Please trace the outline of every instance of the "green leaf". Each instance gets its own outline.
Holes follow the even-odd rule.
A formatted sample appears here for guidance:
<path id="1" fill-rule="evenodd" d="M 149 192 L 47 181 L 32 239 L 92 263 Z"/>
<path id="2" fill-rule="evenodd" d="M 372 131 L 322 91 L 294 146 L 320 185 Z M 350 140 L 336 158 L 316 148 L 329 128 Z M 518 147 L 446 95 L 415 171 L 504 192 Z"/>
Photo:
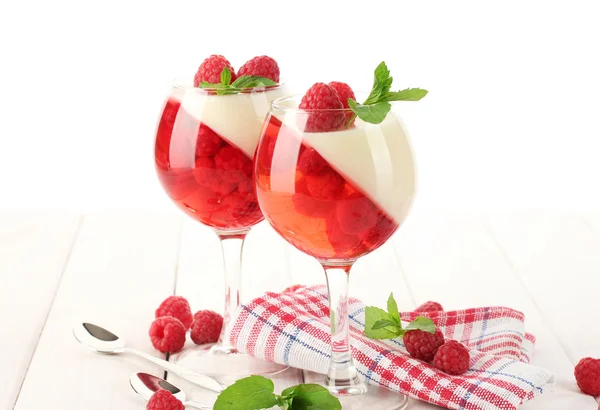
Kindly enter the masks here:
<path id="1" fill-rule="evenodd" d="M 385 100 L 385 98 L 389 92 L 393 80 L 390 76 L 390 72 L 385 63 L 386 62 L 381 62 L 375 70 L 374 75 L 374 81 L 371 93 L 369 95 L 363 104 L 364 105 L 368 105 L 377 103 Z"/>
<path id="2" fill-rule="evenodd" d="M 392 292 L 389 297 L 387 301 L 387 309 L 389 314 L 392 318 L 395 321 L 399 324 L 401 323 L 400 320 L 400 316 L 398 308 L 397 303 L 395 300 Z"/>
<path id="3" fill-rule="evenodd" d="M 364 331 L 366 336 L 373 339 L 389 339 L 397 337 L 399 335 L 397 333 L 392 331 L 387 328 L 373 329 L 373 327 L 377 322 L 385 320 L 392 322 L 392 319 L 388 313 L 382 309 L 376 307 L 370 306 L 365 307 L 365 327 Z"/>
<path id="4" fill-rule="evenodd" d="M 232 75 L 230 70 L 226 67 L 224 67 L 221 73 L 220 80 L 221 78 L 221 84 L 227 86 L 229 86 L 231 82 Z"/>
<path id="5" fill-rule="evenodd" d="M 405 329 L 405 331 L 418 329 L 429 333 L 434 334 L 436 329 L 434 322 L 430 318 L 419 316 L 408 325 Z"/>
<path id="6" fill-rule="evenodd" d="M 220 393 L 214 405 L 214 410 L 257 410 L 270 408 L 278 404 L 278 399 L 274 392 L 274 385 L 272 381 L 261 376 L 250 376 L 239 380 L 225 389 L 224 391 Z"/>
<path id="7" fill-rule="evenodd" d="M 396 322 L 392 320 L 381 320 L 376 322 L 375 323 L 371 329 L 373 330 L 377 330 L 389 327 L 395 328 L 399 328 L 400 325 Z"/>
<path id="8" fill-rule="evenodd" d="M 292 399 L 292 404 L 290 408 L 294 410 L 339 410 L 342 408 L 338 399 L 330 394 L 328 390 L 324 387 L 316 384 L 302 384 L 285 389 L 282 393 L 284 400 Z"/>
<path id="9" fill-rule="evenodd" d="M 200 84 L 200 88 L 223 88 L 223 84 L 217 84 L 209 83 L 205 81 Z"/>
<path id="10" fill-rule="evenodd" d="M 353 100 L 349 99 L 349 106 L 356 115 L 361 119 L 366 122 L 377 124 L 381 123 L 385 119 L 391 108 L 391 105 L 387 101 L 379 102 L 374 104 L 368 105 L 362 105 Z"/>
<path id="11" fill-rule="evenodd" d="M 409 88 L 395 92 L 390 92 L 387 96 L 387 101 L 419 101 L 427 95 L 428 91 L 424 89 L 416 88 Z"/>
<path id="12" fill-rule="evenodd" d="M 257 76 L 241 76 L 234 81 L 231 86 L 238 89 L 250 88 L 259 87 L 266 87 L 276 85 L 277 83 L 268 78 Z"/>

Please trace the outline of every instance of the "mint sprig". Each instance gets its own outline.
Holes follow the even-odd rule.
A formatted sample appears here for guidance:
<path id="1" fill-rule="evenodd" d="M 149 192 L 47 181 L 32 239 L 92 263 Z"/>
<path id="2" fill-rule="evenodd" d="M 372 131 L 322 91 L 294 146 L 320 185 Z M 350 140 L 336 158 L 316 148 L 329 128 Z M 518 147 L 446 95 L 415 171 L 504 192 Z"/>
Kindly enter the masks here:
<path id="1" fill-rule="evenodd" d="M 201 88 L 207 88 L 216 89 L 217 95 L 236 94 L 245 89 L 261 87 L 267 87 L 277 85 L 277 83 L 268 78 L 257 76 L 244 76 L 238 77 L 235 81 L 231 82 L 232 74 L 230 70 L 225 66 L 221 72 L 220 83 L 214 84 L 206 82 L 202 82 L 199 86 Z"/>
<path id="2" fill-rule="evenodd" d="M 396 300 L 394 298 L 393 293 L 391 293 L 387 302 L 387 311 L 373 306 L 367 306 L 365 309 L 365 327 L 364 332 L 367 337 L 380 340 L 386 339 L 390 339 L 403 336 L 408 330 L 421 330 L 429 333 L 434 334 L 436 329 L 434 322 L 429 318 L 419 316 L 403 329 Z"/>
<path id="3" fill-rule="evenodd" d="M 237 381 L 220 393 L 214 405 L 214 410 L 255 410 L 268 409 L 277 405 L 284 409 L 298 410 L 302 409 L 319 410 L 341 410 L 341 405 L 338 399 L 331 395 L 327 389 L 317 384 L 302 384 L 284 389 L 280 396 L 274 393 L 274 385 L 271 380 L 261 376 L 250 376 Z"/>
<path id="4" fill-rule="evenodd" d="M 349 108 L 363 121 L 375 124 L 379 124 L 385 119 L 391 108 L 390 101 L 418 101 L 427 95 L 428 91 L 420 88 L 410 88 L 394 92 L 390 91 L 394 79 L 390 76 L 390 72 L 385 63 L 381 62 L 375 70 L 373 87 L 367 99 L 361 104 L 349 97 L 348 102 Z M 348 123 L 352 122 L 354 118 L 352 118 Z"/>

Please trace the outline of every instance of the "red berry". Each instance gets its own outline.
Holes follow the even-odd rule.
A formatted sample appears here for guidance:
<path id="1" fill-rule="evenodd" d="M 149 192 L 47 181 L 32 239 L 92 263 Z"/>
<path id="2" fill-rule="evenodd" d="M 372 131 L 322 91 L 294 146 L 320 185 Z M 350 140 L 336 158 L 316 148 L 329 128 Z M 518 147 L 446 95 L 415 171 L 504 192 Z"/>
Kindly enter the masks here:
<path id="1" fill-rule="evenodd" d="M 600 359 L 595 359 L 588 357 L 581 360 L 577 365 L 574 372 L 577 383 L 582 392 L 594 396 L 600 396 Z"/>
<path id="2" fill-rule="evenodd" d="M 295 209 L 300 214 L 312 217 L 320 217 L 330 214 L 334 208 L 334 204 L 329 201 L 323 201 L 315 198 L 308 192 L 306 177 L 302 177 L 295 183 L 295 192 L 292 197 Z"/>
<path id="3" fill-rule="evenodd" d="M 228 195 L 236 189 L 236 183 L 223 180 L 220 173 L 217 172 L 215 162 L 212 157 L 198 157 L 195 161 L 195 167 L 193 171 L 194 177 L 198 184 L 208 188 L 220 197 Z"/>
<path id="4" fill-rule="evenodd" d="M 433 312 L 442 311 L 444 310 L 441 304 L 437 302 L 431 301 L 429 301 L 424 303 L 415 309 L 415 312 L 422 312 L 420 313 Z"/>
<path id="5" fill-rule="evenodd" d="M 305 286 L 297 284 L 295 285 L 290 286 L 285 289 L 284 289 L 282 293 L 293 293 L 300 289 L 304 287 Z"/>
<path id="6" fill-rule="evenodd" d="M 201 123 L 198 129 L 195 151 L 196 157 L 202 156 L 211 157 L 215 155 L 219 150 L 223 143 L 223 141 L 218 134 L 215 133 L 212 129 L 205 125 L 206 124 Z"/>
<path id="7" fill-rule="evenodd" d="M 240 149 L 233 147 L 229 145 L 225 145 L 219 150 L 215 156 L 215 163 L 216 169 L 219 175 L 224 181 L 236 183 L 250 178 L 252 173 L 252 160 L 245 155 Z"/>
<path id="8" fill-rule="evenodd" d="M 160 304 L 159 308 L 155 311 L 155 318 L 166 316 L 174 317 L 182 323 L 187 330 L 192 325 L 193 318 L 190 306 L 187 300 L 180 296 L 170 296 Z"/>
<path id="9" fill-rule="evenodd" d="M 233 82 L 236 78 L 235 70 L 233 68 L 231 64 L 226 58 L 221 55 L 211 55 L 202 62 L 197 71 L 194 78 L 194 86 L 197 87 L 203 82 L 207 82 L 213 84 L 219 84 L 221 81 L 221 75 L 223 68 L 227 67 L 231 73 L 231 81 Z"/>
<path id="10" fill-rule="evenodd" d="M 317 174 L 327 166 L 329 165 L 318 152 L 313 148 L 307 148 L 299 155 L 298 162 L 298 170 L 302 173 L 306 175 L 313 175 Z"/>
<path id="11" fill-rule="evenodd" d="M 185 410 L 185 407 L 182 402 L 175 397 L 170 391 L 166 390 L 160 390 L 153 394 L 153 395 L 148 402 L 146 408 L 148 410 Z"/>
<path id="12" fill-rule="evenodd" d="M 244 76 L 258 76 L 268 78 L 277 83 L 279 82 L 280 76 L 280 71 L 277 62 L 272 58 L 264 55 L 262 56 L 255 57 L 248 61 L 239 69 L 237 74 L 239 77 Z"/>
<path id="13" fill-rule="evenodd" d="M 449 340 L 438 349 L 433 360 L 433 363 L 435 367 L 449 374 L 456 375 L 460 375 L 464 373 L 469 369 L 470 361 L 470 355 L 468 349 L 462 344 L 454 340 Z"/>
<path id="14" fill-rule="evenodd" d="M 183 324 L 178 319 L 168 316 L 167 316 L 157 318 L 151 325 L 149 333 L 153 346 L 162 353 L 175 353 L 182 349 L 185 343 L 186 337 L 186 330 Z"/>
<path id="15" fill-rule="evenodd" d="M 359 234 L 359 236 L 370 251 L 375 250 L 388 240 L 391 235 L 395 232 L 399 225 L 382 213 L 380 211 L 376 225 L 366 232 Z"/>
<path id="16" fill-rule="evenodd" d="M 377 222 L 378 216 L 378 210 L 363 194 L 355 193 L 337 202 L 336 211 L 337 216 L 340 227 L 345 233 L 356 235 L 369 231 Z"/>
<path id="17" fill-rule="evenodd" d="M 315 83 L 302 98 L 299 108 L 309 112 L 304 129 L 307 132 L 326 132 L 339 130 L 344 127 L 346 118 L 345 114 L 342 110 L 343 106 L 335 90 L 327 84 L 321 83 Z"/>
<path id="18" fill-rule="evenodd" d="M 214 343 L 218 341 L 223 325 L 223 317 L 219 314 L 213 311 L 207 310 L 201 310 L 194 314 L 194 321 L 191 330 L 191 337 L 194 343 L 199 344 Z"/>
<path id="19" fill-rule="evenodd" d="M 336 257 L 343 257 L 346 255 L 351 255 L 355 256 L 365 251 L 363 243 L 358 236 L 345 233 L 341 228 L 334 211 L 326 217 L 326 233 L 330 244 L 336 253 Z"/>
<path id="20" fill-rule="evenodd" d="M 339 97 L 342 103 L 344 108 L 349 108 L 348 99 L 350 98 L 356 101 L 356 98 L 354 92 L 348 84 L 341 82 L 330 82 L 329 85 L 331 87 L 335 90 Z M 349 111 L 345 113 L 346 115 L 346 122 L 350 120 L 353 116 L 353 113 Z"/>
<path id="21" fill-rule="evenodd" d="M 410 355 L 417 359 L 429 362 L 433 359 L 438 350 L 444 343 L 444 337 L 441 331 L 437 327 L 434 334 L 424 331 L 416 329 L 417 330 L 410 330 L 405 333 L 403 337 L 404 343 L 407 350 Z"/>
<path id="22" fill-rule="evenodd" d="M 343 190 L 345 182 L 343 178 L 334 170 L 331 167 L 327 166 L 316 175 L 309 175 L 305 176 L 307 189 L 311 196 L 312 196 L 316 199 L 325 200 L 329 200 L 337 198 Z"/>

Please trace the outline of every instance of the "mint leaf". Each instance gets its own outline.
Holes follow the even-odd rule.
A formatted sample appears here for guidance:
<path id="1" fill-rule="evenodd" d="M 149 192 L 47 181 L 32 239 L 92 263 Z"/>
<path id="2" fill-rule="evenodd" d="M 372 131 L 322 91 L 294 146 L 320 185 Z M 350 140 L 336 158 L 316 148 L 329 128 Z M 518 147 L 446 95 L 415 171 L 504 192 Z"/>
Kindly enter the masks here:
<path id="1" fill-rule="evenodd" d="M 223 84 L 217 84 L 209 83 L 205 81 L 200 84 L 200 88 L 223 88 Z"/>
<path id="2" fill-rule="evenodd" d="M 227 86 L 229 86 L 231 82 L 232 75 L 230 70 L 226 67 L 224 67 L 221 73 L 221 84 Z"/>
<path id="3" fill-rule="evenodd" d="M 372 330 L 377 330 L 389 327 L 396 328 L 400 327 L 398 326 L 400 325 L 396 322 L 391 320 L 382 320 L 375 322 L 376 323 L 372 326 Z"/>
<path id="4" fill-rule="evenodd" d="M 400 315 L 398 309 L 397 303 L 395 300 L 392 292 L 389 297 L 387 303 L 387 307 L 388 313 L 392 318 L 392 319 L 398 323 L 400 323 Z"/>
<path id="5" fill-rule="evenodd" d="M 430 318 L 419 316 L 408 325 L 407 325 L 405 329 L 406 331 L 410 330 L 414 330 L 416 329 L 421 330 L 433 334 L 435 333 L 436 327 L 434 323 Z"/>
<path id="6" fill-rule="evenodd" d="M 428 91 L 423 89 L 417 88 L 409 88 L 395 92 L 390 92 L 387 96 L 386 101 L 418 101 L 423 98 L 427 95 Z"/>
<path id="7" fill-rule="evenodd" d="M 386 328 L 377 329 L 373 329 L 373 327 L 377 322 L 385 320 L 392 322 L 393 321 L 390 315 L 382 309 L 376 307 L 370 306 L 365 307 L 365 327 L 364 331 L 366 336 L 373 339 L 388 339 L 393 338 L 398 336 L 398 334 Z"/>
<path id="8" fill-rule="evenodd" d="M 375 70 L 374 75 L 374 82 L 372 90 L 368 97 L 362 105 L 367 105 L 374 104 L 383 100 L 388 93 L 391 87 L 392 82 L 392 78 L 390 76 L 390 72 L 385 63 L 386 62 L 381 62 Z"/>
<path id="9" fill-rule="evenodd" d="M 351 99 L 348 100 L 349 106 L 354 113 L 361 119 L 366 122 L 377 124 L 381 123 L 385 119 L 391 108 L 390 102 L 384 101 L 369 105 L 362 105 Z"/>
<path id="10" fill-rule="evenodd" d="M 241 89 L 245 88 L 264 87 L 276 85 L 277 83 L 268 78 L 257 76 L 241 76 L 234 81 L 231 85 L 234 88 Z"/>
<path id="11" fill-rule="evenodd" d="M 278 399 L 274 392 L 274 385 L 272 381 L 262 376 L 249 376 L 235 382 L 220 393 L 214 405 L 214 410 L 257 410 L 270 408 L 278 404 Z"/>
<path id="12" fill-rule="evenodd" d="M 285 389 L 282 393 L 283 399 L 287 402 L 291 397 L 291 409 L 296 410 L 338 410 L 342 409 L 341 404 L 337 398 L 331 395 L 325 387 L 315 384 L 302 384 Z"/>

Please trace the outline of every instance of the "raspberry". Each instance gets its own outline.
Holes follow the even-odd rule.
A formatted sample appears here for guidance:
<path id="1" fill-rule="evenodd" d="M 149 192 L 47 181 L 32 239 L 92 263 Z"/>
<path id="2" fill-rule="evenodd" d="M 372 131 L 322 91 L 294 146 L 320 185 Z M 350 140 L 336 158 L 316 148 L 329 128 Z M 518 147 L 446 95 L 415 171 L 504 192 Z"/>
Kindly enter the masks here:
<path id="1" fill-rule="evenodd" d="M 195 167 L 193 171 L 194 177 L 198 184 L 208 188 L 213 192 L 219 196 L 225 196 L 232 192 L 236 189 L 236 184 L 231 182 L 225 181 L 221 178 L 221 175 L 217 172 L 215 162 L 212 157 L 198 157 L 195 161 Z"/>
<path id="2" fill-rule="evenodd" d="M 334 212 L 329 214 L 326 221 L 326 233 L 330 244 L 336 253 L 335 257 L 343 257 L 347 255 L 351 255 L 356 257 L 365 251 L 362 241 L 355 235 L 350 235 L 344 232 L 340 227 Z"/>
<path id="3" fill-rule="evenodd" d="M 245 155 L 242 151 L 229 145 L 224 145 L 217 153 L 214 158 L 217 171 L 220 177 L 225 181 L 235 183 L 245 180 L 251 177 L 252 171 L 252 160 Z"/>
<path id="4" fill-rule="evenodd" d="M 205 125 L 206 124 L 201 123 L 198 129 L 195 151 L 195 155 L 198 157 L 212 157 L 218 152 L 222 145 L 223 141 L 218 134 L 215 133 L 212 129 Z"/>
<path id="5" fill-rule="evenodd" d="M 308 191 L 315 199 L 324 200 L 336 199 L 342 193 L 345 182 L 343 178 L 334 170 L 331 167 L 327 166 L 316 175 L 306 175 L 306 186 Z"/>
<path id="6" fill-rule="evenodd" d="M 303 151 L 299 156 L 298 163 L 298 170 L 302 173 L 306 175 L 315 175 L 325 168 L 328 164 L 323 158 L 316 150 L 312 148 L 308 148 Z"/>
<path id="7" fill-rule="evenodd" d="M 277 83 L 279 82 L 280 76 L 280 71 L 277 62 L 272 58 L 265 55 L 252 58 L 239 68 L 237 75 L 240 76 L 258 76 L 268 78 Z"/>
<path id="8" fill-rule="evenodd" d="M 193 318 L 190 306 L 187 300 L 180 296 L 171 296 L 163 301 L 155 313 L 155 319 L 164 316 L 169 316 L 178 319 L 184 326 L 187 331 L 193 322 Z"/>
<path id="9" fill-rule="evenodd" d="M 194 314 L 194 321 L 191 330 L 191 337 L 194 343 L 198 344 L 213 343 L 218 341 L 223 325 L 223 317 L 219 314 L 213 311 L 207 310 L 201 310 Z"/>
<path id="10" fill-rule="evenodd" d="M 290 286 L 285 289 L 284 289 L 282 293 L 293 293 L 300 289 L 304 287 L 305 286 L 297 284 L 295 285 Z"/>
<path id="11" fill-rule="evenodd" d="M 432 312 L 442 311 L 444 310 L 442 306 L 442 305 L 437 302 L 431 301 L 429 301 L 424 303 L 415 309 L 415 312 L 423 312 L 421 313 Z"/>
<path id="12" fill-rule="evenodd" d="M 194 78 L 194 87 L 198 87 L 203 82 L 207 82 L 213 84 L 219 84 L 221 81 L 221 73 L 226 66 L 231 72 L 231 81 L 233 82 L 236 78 L 235 70 L 227 59 L 221 55 L 211 55 L 202 62 L 197 71 Z"/>
<path id="13" fill-rule="evenodd" d="M 302 98 L 299 108 L 305 110 L 309 111 L 308 117 L 304 129 L 307 132 L 326 132 L 339 130 L 343 128 L 346 119 L 344 111 L 334 111 L 341 110 L 343 106 L 335 90 L 327 84 L 321 83 L 315 83 Z"/>
<path id="14" fill-rule="evenodd" d="M 577 365 L 574 372 L 577 383 L 582 392 L 594 396 L 600 396 L 600 359 L 595 359 L 588 357 L 581 360 Z"/>
<path id="15" fill-rule="evenodd" d="M 306 178 L 302 177 L 295 183 L 295 192 L 292 197 L 292 200 L 296 211 L 303 215 L 314 217 L 320 217 L 328 215 L 334 208 L 330 202 L 316 199 L 309 193 L 307 186 Z"/>
<path id="16" fill-rule="evenodd" d="M 438 349 L 433 360 L 433 363 L 435 367 L 449 374 L 458 375 L 465 373 L 469 369 L 470 355 L 468 349 L 460 343 L 454 340 L 449 340 Z"/>
<path id="17" fill-rule="evenodd" d="M 359 236 L 370 251 L 375 250 L 388 240 L 391 235 L 395 232 L 399 225 L 389 218 L 380 212 L 377 223 L 372 229 L 367 232 L 362 232 Z"/>
<path id="18" fill-rule="evenodd" d="M 148 410 L 185 410 L 185 407 L 180 400 L 177 399 L 170 391 L 166 390 L 160 390 L 154 393 L 148 402 L 146 408 Z"/>
<path id="19" fill-rule="evenodd" d="M 349 108 L 348 99 L 351 98 L 356 101 L 356 98 L 354 92 L 348 84 L 341 82 L 330 82 L 329 85 L 331 87 L 335 90 L 342 103 L 344 108 Z M 345 113 L 346 117 L 346 122 L 350 121 L 353 116 L 353 112 L 349 111 Z"/>
<path id="20" fill-rule="evenodd" d="M 183 324 L 178 319 L 168 316 L 163 316 L 155 320 L 151 325 L 149 333 L 153 346 L 162 353 L 175 353 L 182 349 L 185 343 L 186 337 L 186 330 Z"/>
<path id="21" fill-rule="evenodd" d="M 337 202 L 336 211 L 337 217 L 341 228 L 345 233 L 355 235 L 369 231 L 377 222 L 377 208 L 363 194 L 355 193 Z"/>
<path id="22" fill-rule="evenodd" d="M 444 343 L 444 337 L 441 331 L 437 327 L 434 334 L 420 330 L 409 330 L 404 334 L 403 338 L 406 348 L 410 355 L 417 359 L 429 362 L 433 359 L 439 349 Z"/>

